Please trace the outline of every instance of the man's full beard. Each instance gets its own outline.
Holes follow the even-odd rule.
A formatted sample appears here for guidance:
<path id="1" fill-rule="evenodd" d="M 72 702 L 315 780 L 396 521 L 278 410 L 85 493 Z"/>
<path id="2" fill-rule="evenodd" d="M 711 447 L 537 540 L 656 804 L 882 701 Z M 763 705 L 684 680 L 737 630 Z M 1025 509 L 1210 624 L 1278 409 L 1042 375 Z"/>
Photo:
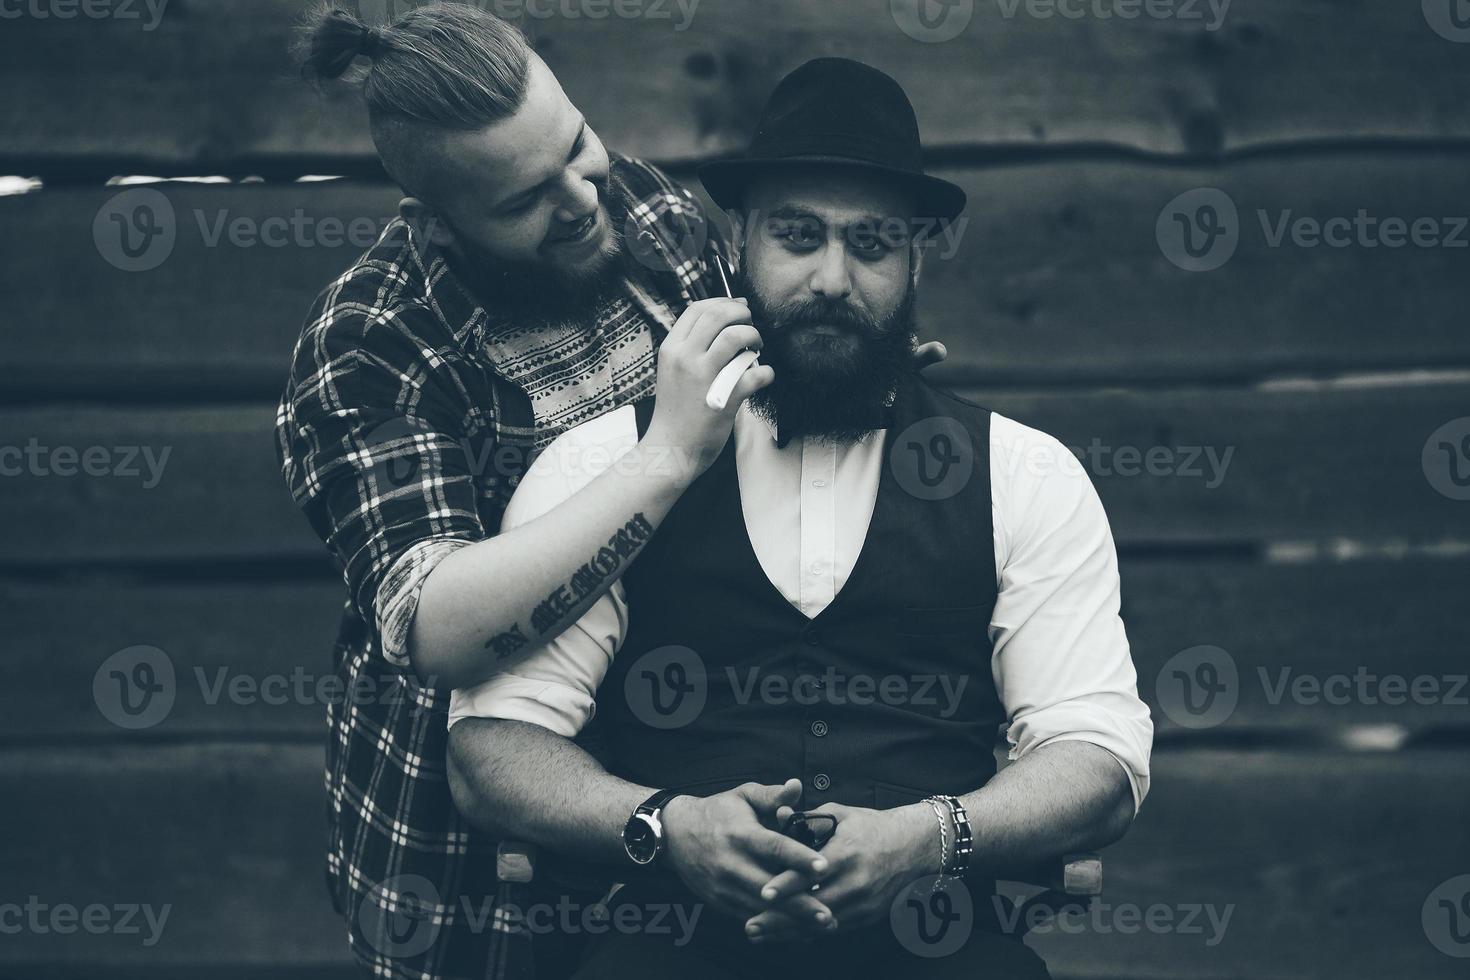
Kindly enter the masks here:
<path id="1" fill-rule="evenodd" d="M 518 261 L 495 257 L 460 237 L 457 244 L 461 259 L 454 268 L 493 317 L 504 319 L 518 326 L 528 327 L 579 322 L 590 329 L 609 302 L 621 292 L 629 258 L 621 236 L 629 214 L 626 188 L 612 176 L 599 187 L 599 199 L 613 240 L 609 251 L 587 266 L 570 270 L 540 260 Z"/>
<path id="2" fill-rule="evenodd" d="M 844 301 L 819 299 L 779 306 L 768 305 L 742 273 L 736 294 L 747 296 L 754 321 L 764 341 L 760 359 L 775 370 L 775 382 L 749 398 L 754 412 L 776 425 L 783 438 L 809 437 L 837 443 L 850 443 L 880 426 L 882 416 L 903 377 L 912 372 L 915 346 L 915 290 L 911 285 L 899 307 L 880 321 Z M 846 337 L 832 337 L 797 329 L 814 323 L 844 329 Z"/>

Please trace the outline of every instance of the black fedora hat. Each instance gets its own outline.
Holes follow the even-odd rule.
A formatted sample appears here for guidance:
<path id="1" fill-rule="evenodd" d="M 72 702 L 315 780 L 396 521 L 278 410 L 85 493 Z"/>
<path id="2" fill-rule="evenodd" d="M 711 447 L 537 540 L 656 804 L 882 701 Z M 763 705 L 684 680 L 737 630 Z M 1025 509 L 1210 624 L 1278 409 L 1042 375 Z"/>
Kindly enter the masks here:
<path id="1" fill-rule="evenodd" d="M 887 178 L 908 187 L 915 196 L 918 216 L 953 220 L 965 208 L 966 194 L 959 186 L 924 173 L 920 137 L 915 113 L 903 88 L 884 72 L 855 61 L 839 58 L 820 58 L 808 62 L 787 75 L 777 86 L 765 108 L 749 150 L 743 157 L 711 163 L 699 169 L 699 176 L 715 202 L 726 209 L 740 207 L 743 189 L 757 176 L 790 168 L 835 168 L 854 169 Z"/>

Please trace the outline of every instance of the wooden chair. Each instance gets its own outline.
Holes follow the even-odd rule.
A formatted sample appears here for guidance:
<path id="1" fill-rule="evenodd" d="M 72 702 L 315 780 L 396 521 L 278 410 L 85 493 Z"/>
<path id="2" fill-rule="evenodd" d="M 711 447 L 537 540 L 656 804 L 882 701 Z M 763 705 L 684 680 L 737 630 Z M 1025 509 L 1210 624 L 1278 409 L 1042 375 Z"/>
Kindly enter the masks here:
<path id="1" fill-rule="evenodd" d="M 1042 865 L 1008 874 L 1004 881 L 1041 887 L 1042 891 L 1027 897 L 1015 911 L 1014 919 L 1024 931 L 1069 909 L 1086 911 L 1102 893 L 1102 860 L 1096 851 L 1065 856 L 1060 862 Z M 498 908 L 503 911 L 524 908 L 531 903 L 531 884 L 535 881 L 538 851 L 535 845 L 521 842 L 502 842 L 497 850 Z M 501 934 L 502 950 L 496 957 L 502 968 L 499 976 L 504 980 L 562 980 L 559 976 L 538 974 L 533 938 L 511 914 L 496 913 L 494 928 Z"/>
<path id="2" fill-rule="evenodd" d="M 1023 933 L 1032 925 L 1053 918 L 1065 910 L 1074 909 L 1086 912 L 1102 893 L 1102 859 L 1096 851 L 1065 855 L 1059 862 L 1042 865 L 1008 874 L 1002 881 L 1042 887 L 1042 891 L 1028 897 L 1021 904 L 1015 921 L 1021 924 Z M 1033 912 L 1042 914 L 1033 918 Z"/>

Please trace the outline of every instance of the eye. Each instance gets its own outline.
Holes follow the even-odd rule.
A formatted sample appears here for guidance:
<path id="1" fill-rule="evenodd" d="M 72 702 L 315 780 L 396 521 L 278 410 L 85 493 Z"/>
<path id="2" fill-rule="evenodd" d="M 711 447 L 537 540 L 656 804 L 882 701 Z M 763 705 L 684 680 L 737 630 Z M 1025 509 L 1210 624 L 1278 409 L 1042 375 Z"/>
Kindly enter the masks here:
<path id="1" fill-rule="evenodd" d="M 537 199 L 536 197 L 530 197 L 523 201 L 501 209 L 500 214 L 503 217 L 516 217 L 525 214 L 531 210 Z"/>
<path id="2" fill-rule="evenodd" d="M 521 196 L 515 198 L 498 208 L 494 213 L 495 217 L 506 218 L 517 217 L 525 214 L 532 210 L 541 199 L 543 195 L 541 189 L 537 188 L 526 192 Z"/>
<path id="3" fill-rule="evenodd" d="M 889 250 L 886 244 L 873 234 L 860 232 L 849 236 L 849 243 L 854 254 L 862 258 L 875 259 L 885 255 Z"/>
<path id="4" fill-rule="evenodd" d="M 817 222 L 807 219 L 779 223 L 773 230 L 774 237 L 784 242 L 786 247 L 794 251 L 810 251 L 821 245 L 823 241 L 822 230 Z"/>
<path id="5" fill-rule="evenodd" d="M 847 242 L 853 254 L 866 260 L 877 260 L 901 245 L 906 244 L 900 235 L 894 229 L 880 225 L 868 223 L 860 223 L 848 227 Z"/>

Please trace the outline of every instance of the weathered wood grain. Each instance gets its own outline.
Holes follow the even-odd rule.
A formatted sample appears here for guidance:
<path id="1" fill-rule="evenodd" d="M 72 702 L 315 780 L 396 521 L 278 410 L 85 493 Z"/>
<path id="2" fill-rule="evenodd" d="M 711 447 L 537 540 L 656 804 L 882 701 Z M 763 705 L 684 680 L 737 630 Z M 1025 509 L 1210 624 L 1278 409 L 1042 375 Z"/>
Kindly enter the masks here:
<path id="1" fill-rule="evenodd" d="M 114 560 L 317 557 L 323 553 L 304 516 L 293 506 L 274 453 L 274 410 L 262 407 L 173 410 L 44 409 L 6 413 L 0 425 L 7 450 L 36 450 L 20 463 L 12 452 L 5 463 L 19 473 L 0 482 L 0 504 L 8 513 L 26 515 L 25 522 L 12 529 L 6 560 L 60 563 Z M 92 472 L 106 475 L 89 476 L 84 467 L 90 458 Z"/>
<path id="2" fill-rule="evenodd" d="M 965 392 L 995 410 L 1055 436 L 1073 453 L 1018 456 L 1016 466 L 1059 468 L 1084 466 L 1097 486 L 1121 546 L 1240 543 L 1337 538 L 1433 543 L 1463 535 L 1463 502 L 1439 494 L 1428 481 L 1421 456 L 1426 442 L 1439 426 L 1465 414 L 1465 384 L 1451 381 L 1421 385 L 1311 389 L 1176 389 L 1079 393 Z M 54 564 L 118 561 L 317 557 L 321 549 L 287 494 L 274 452 L 271 407 L 176 410 L 34 409 L 0 412 L 1 450 L 10 475 L 0 481 L 0 511 L 27 516 L 9 535 L 6 562 Z M 88 476 L 81 466 L 89 460 L 98 476 Z"/>
<path id="3" fill-rule="evenodd" d="M 1235 667 L 1234 709 L 1208 718 L 1210 730 L 1230 734 L 1332 734 L 1352 725 L 1398 725 L 1411 732 L 1440 728 L 1470 729 L 1460 598 L 1470 580 L 1470 565 L 1464 560 L 1404 559 L 1279 564 L 1240 560 L 1125 559 L 1122 563 L 1124 614 L 1143 696 L 1161 734 L 1180 733 L 1180 697 L 1159 698 L 1160 687 L 1180 683 L 1169 671 L 1179 653 L 1202 645 L 1222 649 Z M 117 690 L 105 677 L 99 702 L 93 684 L 117 653 L 136 646 L 154 647 L 166 656 L 173 672 L 171 708 L 140 734 L 163 739 L 316 737 L 322 731 L 327 700 L 339 700 L 329 654 L 345 589 L 334 581 L 204 583 L 120 582 L 106 578 L 35 585 L 0 582 L 0 621 L 6 622 L 5 659 L 32 683 L 0 689 L 0 741 L 24 745 L 120 735 L 114 720 Z M 389 672 L 357 698 L 392 696 L 393 682 Z"/>
<path id="4" fill-rule="evenodd" d="M 133 920 L 140 933 L 60 934 L 27 928 L 0 945 L 0 974 L 57 976 L 62 970 L 103 972 L 152 970 L 156 976 L 195 976 L 233 969 L 239 975 L 274 976 L 274 969 L 338 971 L 346 959 L 346 925 L 333 913 L 323 880 L 326 802 L 322 788 L 323 750 L 316 745 L 225 745 L 9 750 L 0 761 L 0 783 L 23 795 L 26 805 L 6 807 L 0 902 L 26 903 L 32 896 L 45 905 L 150 905 L 157 919 L 170 907 L 161 929 L 151 928 L 141 913 Z"/>
<path id="5" fill-rule="evenodd" d="M 11 237 L 0 248 L 0 290 L 15 300 L 0 318 L 6 352 L 0 358 L 17 382 L 10 397 L 30 392 L 46 397 L 118 392 L 145 399 L 180 395 L 216 398 L 222 393 L 267 398 L 278 395 L 286 380 L 292 352 L 314 297 L 364 253 L 395 214 L 400 195 L 388 186 L 328 182 L 277 186 L 167 184 L 154 187 L 50 190 L 0 200 L 5 225 L 26 230 L 27 243 Z M 141 263 L 129 262 L 122 246 L 124 232 L 145 253 Z M 173 236 L 144 239 L 139 228 L 166 228 Z M 109 220 L 115 213 L 125 220 L 121 227 Z"/>
<path id="6" fill-rule="evenodd" d="M 1195 730 L 1287 737 L 1333 732 L 1355 725 L 1396 725 L 1410 732 L 1441 727 L 1470 733 L 1470 666 L 1459 609 L 1470 580 L 1470 561 L 1405 558 L 1280 563 L 1137 560 L 1122 562 L 1123 612 L 1143 698 L 1149 703 L 1157 732 L 1170 735 Z M 1189 691 L 1194 710 L 1184 701 L 1179 670 L 1193 683 L 1201 661 L 1186 653 L 1200 647 L 1217 648 L 1200 655 L 1226 671 L 1219 683 L 1231 683 L 1218 710 L 1205 711 L 1204 691 Z"/>
<path id="7" fill-rule="evenodd" d="M 1093 382 L 1112 385 L 1137 380 L 1258 378 L 1290 374 L 1466 364 L 1461 310 L 1470 294 L 1470 234 L 1460 202 L 1470 196 L 1470 167 L 1460 157 L 1349 155 L 1245 162 L 1222 168 L 1155 168 L 1126 165 L 1053 165 L 999 168 L 966 173 L 958 179 L 969 191 L 968 225 L 951 259 L 942 244 L 927 251 L 920 297 L 921 333 L 945 340 L 952 354 L 941 372 L 986 383 Z M 1216 188 L 1227 194 L 1239 217 L 1220 219 L 1239 236 L 1231 257 L 1213 271 L 1187 272 L 1166 259 L 1156 227 L 1175 198 L 1201 188 Z M 1433 247 L 1383 245 L 1382 229 L 1423 219 L 1437 231 Z M 1364 223 L 1335 246 L 1292 231 L 1333 222 L 1334 232 L 1361 215 Z"/>
<path id="8" fill-rule="evenodd" d="M 1347 755 L 1298 752 L 1172 751 L 1156 755 L 1152 793 L 1128 838 L 1105 851 L 1106 885 L 1098 916 L 1032 938 L 1059 976 L 1154 978 L 1239 976 L 1377 978 L 1384 976 L 1458 977 L 1460 964 L 1429 945 L 1420 911 L 1433 888 L 1470 867 L 1470 836 L 1462 815 L 1470 804 L 1470 776 L 1459 754 L 1447 752 Z M 324 829 L 319 747 L 219 745 L 15 750 L 0 758 L 0 784 L 24 787 L 28 806 L 7 808 L 0 843 L 0 902 L 139 903 L 173 907 L 156 945 L 144 949 L 139 935 L 59 935 L 27 930 L 0 945 L 0 971 L 17 975 L 141 975 L 273 975 L 276 968 L 308 975 L 341 967 L 346 928 L 330 909 L 321 876 Z M 1203 907 L 1231 916 L 1218 932 Z"/>
<path id="9" fill-rule="evenodd" d="M 920 306 L 921 334 L 946 341 L 952 355 L 936 374 L 959 383 L 1033 384 L 1251 378 L 1282 374 L 1470 364 L 1470 339 L 1461 314 L 1470 298 L 1470 235 L 1452 202 L 1470 195 L 1470 156 L 1431 154 L 1247 161 L 1222 168 L 1174 168 L 1133 164 L 1067 163 L 949 171 L 972 195 L 966 222 L 927 251 Z M 12 299 L 0 320 L 0 359 L 9 398 L 239 396 L 274 397 L 283 383 L 292 349 L 313 298 L 366 248 L 395 212 L 398 195 L 385 185 L 332 182 L 279 186 L 157 185 L 161 198 L 139 198 L 138 191 L 63 189 L 0 199 L 0 222 L 19 231 L 0 244 L 0 290 Z M 1239 212 L 1240 244 L 1224 267 L 1193 274 L 1170 264 L 1154 235 L 1157 218 L 1175 196 L 1197 187 L 1219 187 L 1230 195 Z M 1282 220 L 1353 218 L 1362 210 L 1378 223 L 1387 218 L 1434 221 L 1443 247 L 1302 246 L 1270 240 Z M 142 272 L 121 269 L 120 227 L 109 219 L 119 208 L 130 217 L 138 203 L 157 208 L 159 227 L 173 228 L 172 245 L 160 237 Z"/>
<path id="10" fill-rule="evenodd" d="M 1262 750 L 1254 752 L 1156 752 L 1153 790 L 1125 840 L 1104 850 L 1105 893 L 1096 916 L 1070 922 L 1077 935 L 1055 928 L 1030 940 L 1060 976 L 1145 978 L 1300 977 L 1460 976 L 1464 963 L 1439 951 L 1428 941 L 1420 915 L 1433 889 L 1470 868 L 1470 835 L 1462 816 L 1470 801 L 1463 751 L 1333 755 Z M 1231 909 L 1223 933 L 1209 923 L 1210 906 L 1220 920 Z"/>
<path id="11" fill-rule="evenodd" d="M 553 16 L 522 16 L 571 96 L 613 146 L 661 159 L 684 159 L 728 152 L 743 145 L 770 90 L 782 75 L 812 56 L 852 56 L 891 71 L 909 89 L 931 146 L 1105 144 L 1171 154 L 1202 154 L 1270 144 L 1356 139 L 1464 139 L 1470 132 L 1463 50 L 1431 29 L 1418 4 L 1235 1 L 1219 20 L 1205 2 L 1164 5 L 1184 16 L 1096 17 L 1092 5 L 964 2 L 951 6 L 950 17 L 972 16 L 964 30 L 943 43 L 923 43 L 904 34 L 885 0 L 795 3 L 778 0 L 709 0 L 695 4 L 644 0 L 622 4 L 487 4 L 491 9 L 553 11 Z M 361 110 L 351 93 L 339 87 L 320 99 L 296 79 L 286 48 L 306 0 L 174 0 L 155 19 L 143 2 L 125 5 L 138 17 L 16 17 L 0 30 L 0 80 L 9 96 L 0 110 L 6 157 L 101 167 L 120 159 L 173 168 L 246 168 L 304 156 L 321 165 L 360 166 L 370 152 Z M 372 0 L 366 8 L 392 9 L 391 0 Z"/>
<path id="12" fill-rule="evenodd" d="M 106 578 L 40 585 L 0 582 L 0 617 L 8 627 L 4 650 L 13 664 L 36 682 L 0 694 L 0 740 L 45 744 L 57 738 L 118 735 L 126 731 L 114 725 L 118 688 L 104 676 L 99 701 L 93 684 L 119 651 L 141 646 L 158 649 L 172 668 L 171 708 L 143 731 L 167 739 L 204 736 L 249 739 L 317 735 L 323 731 L 328 700 L 339 702 L 347 695 L 334 687 L 331 651 L 346 590 L 327 578 L 285 582 L 251 581 L 229 583 L 119 582 Z M 352 696 L 377 697 L 390 689 L 391 680 L 385 677 L 381 689 Z"/>
<path id="13" fill-rule="evenodd" d="M 1435 430 L 1464 412 L 1466 384 L 1450 379 L 1440 383 L 1162 390 L 1032 394 L 966 389 L 971 397 L 1003 414 L 1056 437 L 1082 460 L 1106 507 L 1119 545 L 1337 538 L 1424 543 L 1459 537 L 1463 526 L 1462 503 L 1433 490 L 1424 467 L 1422 449 Z"/>

